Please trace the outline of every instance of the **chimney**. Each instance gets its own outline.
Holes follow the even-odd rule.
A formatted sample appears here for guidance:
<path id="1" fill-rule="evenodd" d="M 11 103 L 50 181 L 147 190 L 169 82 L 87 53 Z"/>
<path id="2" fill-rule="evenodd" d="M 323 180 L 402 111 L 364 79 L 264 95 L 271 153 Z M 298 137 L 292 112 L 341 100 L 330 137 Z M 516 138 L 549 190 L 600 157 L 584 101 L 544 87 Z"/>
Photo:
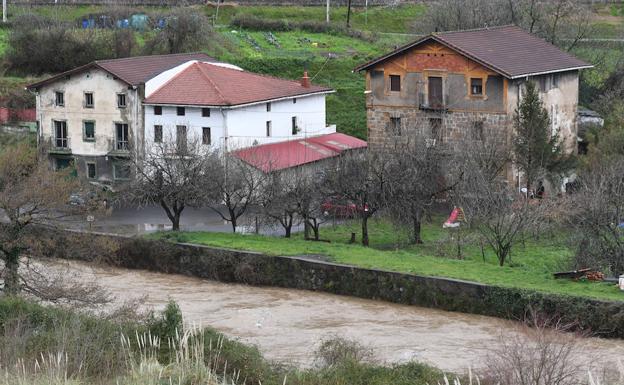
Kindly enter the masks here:
<path id="1" fill-rule="evenodd" d="M 310 79 L 308 76 L 307 70 L 306 72 L 305 70 L 303 76 L 301 80 L 301 85 L 305 88 L 310 88 L 311 84 L 310 83 Z"/>

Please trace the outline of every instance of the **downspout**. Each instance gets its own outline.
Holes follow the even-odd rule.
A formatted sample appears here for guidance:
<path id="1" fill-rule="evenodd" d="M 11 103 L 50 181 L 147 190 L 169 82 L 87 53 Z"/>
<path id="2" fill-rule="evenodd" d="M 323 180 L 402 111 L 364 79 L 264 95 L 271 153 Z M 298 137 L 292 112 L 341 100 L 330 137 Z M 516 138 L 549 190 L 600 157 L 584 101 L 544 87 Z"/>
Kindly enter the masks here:
<path id="1" fill-rule="evenodd" d="M 227 114 L 225 110 L 226 109 L 221 108 L 220 107 L 220 111 L 222 115 L 223 123 L 223 130 L 224 142 L 223 146 L 224 154 L 228 152 L 229 148 L 228 149 L 229 132 L 228 134 Z"/>

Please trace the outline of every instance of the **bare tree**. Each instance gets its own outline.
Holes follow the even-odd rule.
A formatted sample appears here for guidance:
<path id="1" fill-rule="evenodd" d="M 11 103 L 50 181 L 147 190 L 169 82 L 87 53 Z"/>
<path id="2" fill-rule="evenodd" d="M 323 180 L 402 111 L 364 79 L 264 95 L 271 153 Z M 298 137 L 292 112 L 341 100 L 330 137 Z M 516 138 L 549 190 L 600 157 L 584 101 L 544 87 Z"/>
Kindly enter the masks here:
<path id="1" fill-rule="evenodd" d="M 323 203 L 328 194 L 325 188 L 326 178 L 321 172 L 302 172 L 296 175 L 296 179 L 292 180 L 292 198 L 297 208 L 297 213 L 304 224 L 304 238 L 307 240 L 311 239 L 310 234 L 311 230 L 314 235 L 314 240 L 320 240 L 320 226 L 328 220 L 322 208 Z"/>
<path id="2" fill-rule="evenodd" d="M 422 33 L 428 33 L 436 31 L 448 31 L 491 27 L 510 24 L 518 25 L 528 31 L 542 37 L 553 44 L 557 45 L 569 50 L 576 46 L 578 42 L 590 35 L 592 30 L 592 25 L 590 21 L 591 10 L 588 3 L 578 0 L 557 0 L 549 1 L 527 0 L 443 0 L 429 4 L 427 17 L 415 24 L 415 31 Z"/>
<path id="3" fill-rule="evenodd" d="M 508 385 L 567 385 L 578 384 L 580 376 L 586 373 L 590 363 L 582 349 L 581 335 L 571 333 L 571 325 L 567 325 L 558 320 L 546 319 L 534 317 L 514 330 L 506 332 L 499 340 L 499 344 L 491 350 L 485 362 L 486 374 L 490 382 Z"/>
<path id="4" fill-rule="evenodd" d="M 283 228 L 285 237 L 290 239 L 292 228 L 295 223 L 298 210 L 298 199 L 300 176 L 296 169 L 294 173 L 284 173 L 276 172 L 267 176 L 265 184 L 259 195 L 258 202 L 264 216 L 270 224 L 277 224 Z"/>
<path id="5" fill-rule="evenodd" d="M 504 265 L 511 253 L 513 247 L 528 229 L 538 226 L 548 209 L 549 202 L 538 200 L 531 200 L 527 199 L 510 186 L 501 171 L 505 169 L 508 159 L 503 140 L 491 140 L 467 142 L 462 145 L 463 151 L 459 154 L 457 164 L 454 168 L 463 172 L 462 183 L 458 185 L 453 194 L 453 198 L 457 205 L 464 209 L 467 223 L 471 228 L 475 228 L 480 233 L 496 255 L 500 266 Z"/>
<path id="6" fill-rule="evenodd" d="M 137 175 L 125 190 L 128 199 L 139 206 L 156 205 L 162 207 L 172 224 L 173 231 L 179 231 L 181 214 L 186 207 L 202 205 L 207 196 L 204 186 L 203 179 L 211 159 L 216 156 L 198 140 L 191 139 L 183 144 L 171 138 L 167 138 L 160 143 L 154 143 L 146 152 L 144 156 L 136 155 L 127 166 L 134 166 Z"/>
<path id="7" fill-rule="evenodd" d="M 165 17 L 166 22 L 164 27 L 150 40 L 146 42 L 145 49 L 149 54 L 158 53 L 166 53 L 171 54 L 176 53 L 189 52 L 202 49 L 213 35 L 210 23 L 206 16 L 191 9 L 180 8 L 175 10 Z"/>
<path id="8" fill-rule="evenodd" d="M 70 195 L 81 188 L 79 182 L 71 176 L 71 169 L 52 171 L 42 162 L 38 162 L 36 151 L 25 143 L 3 149 L 0 153 L 0 214 L 4 217 L 0 222 L 0 256 L 2 263 L 1 275 L 4 282 L 2 291 L 9 295 L 16 295 L 24 292 L 51 301 L 58 301 L 63 298 L 73 301 L 88 303 L 106 302 L 102 292 L 97 286 L 69 281 L 64 277 L 54 278 L 44 269 L 31 267 L 31 257 L 44 246 L 45 238 L 38 235 L 41 228 L 47 228 L 48 233 L 54 227 L 66 224 L 68 220 L 91 210 L 97 203 L 92 207 L 89 202 L 84 206 L 69 206 Z"/>
<path id="9" fill-rule="evenodd" d="M 445 174 L 445 162 L 448 163 L 443 150 L 439 147 L 433 146 L 427 146 L 425 140 L 418 140 L 413 143 L 399 144 L 385 151 L 391 159 L 388 169 L 386 181 L 386 206 L 392 220 L 400 224 L 407 224 L 411 229 L 411 243 L 416 244 L 422 243 L 421 232 L 421 225 L 425 211 L 434 203 L 435 198 L 451 190 L 461 178 L 461 174 L 455 175 Z"/>
<path id="10" fill-rule="evenodd" d="M 603 159 L 580 176 L 578 191 L 571 195 L 568 207 L 570 225 L 577 230 L 578 247 L 575 261 L 577 266 L 599 268 L 610 274 L 617 276 L 624 273 L 624 235 L 620 226 L 624 219 L 624 158 L 618 156 L 613 159 Z"/>
<path id="11" fill-rule="evenodd" d="M 357 152 L 345 155 L 337 159 L 333 166 L 328 168 L 327 177 L 327 186 L 333 196 L 344 198 L 354 203 L 357 215 L 361 219 L 362 235 L 362 245 L 369 246 L 368 221 L 384 204 L 385 185 L 390 158 L 382 152 L 375 152 L 369 151 L 365 153 Z"/>
<path id="12" fill-rule="evenodd" d="M 225 153 L 218 157 L 211 157 L 210 163 L 203 179 L 204 190 L 208 193 L 208 206 L 224 220 L 230 223 L 235 234 L 240 219 L 254 204 L 259 203 L 259 195 L 262 190 L 267 175 L 242 161 Z"/>

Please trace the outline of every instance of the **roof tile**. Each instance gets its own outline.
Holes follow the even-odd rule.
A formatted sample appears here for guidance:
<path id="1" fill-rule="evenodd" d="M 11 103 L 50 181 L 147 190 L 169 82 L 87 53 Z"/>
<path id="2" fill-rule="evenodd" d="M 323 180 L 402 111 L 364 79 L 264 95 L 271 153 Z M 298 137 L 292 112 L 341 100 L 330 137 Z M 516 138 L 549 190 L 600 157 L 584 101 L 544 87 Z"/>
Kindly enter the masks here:
<path id="1" fill-rule="evenodd" d="M 212 106 L 232 106 L 321 92 L 332 92 L 330 88 L 318 86 L 303 87 L 299 81 L 286 80 L 264 75 L 257 74 L 204 62 L 195 62 L 173 77 L 166 83 L 146 98 L 145 103 L 150 104 L 185 105 Z"/>

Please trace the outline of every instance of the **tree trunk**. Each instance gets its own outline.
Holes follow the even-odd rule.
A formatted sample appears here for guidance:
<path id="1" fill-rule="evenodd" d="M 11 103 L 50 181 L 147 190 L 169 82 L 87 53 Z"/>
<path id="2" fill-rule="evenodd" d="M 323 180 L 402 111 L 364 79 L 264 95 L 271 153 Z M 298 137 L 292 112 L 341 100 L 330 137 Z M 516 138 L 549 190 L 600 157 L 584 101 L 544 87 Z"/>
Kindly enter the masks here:
<path id="1" fill-rule="evenodd" d="M 423 242 L 421 236 L 421 217 L 419 213 L 417 213 L 413 218 L 413 232 L 412 243 L 415 244 L 422 244 Z"/>
<path id="2" fill-rule="evenodd" d="M 4 277 L 5 285 L 5 290 L 6 294 L 11 295 L 15 295 L 19 294 L 20 290 L 19 273 L 18 274 L 19 264 L 19 250 L 15 249 L 16 250 L 10 250 L 6 256 L 5 263 Z"/>
<path id="3" fill-rule="evenodd" d="M 310 227 L 309 223 L 308 218 L 307 216 L 304 216 L 304 238 L 305 240 L 309 240 L 310 238 Z"/>
<path id="4" fill-rule="evenodd" d="M 180 229 L 180 215 L 179 213 L 175 213 L 173 218 L 172 221 L 172 230 L 175 231 L 179 231 Z"/>
<path id="5" fill-rule="evenodd" d="M 348 6 L 347 14 L 347 18 L 346 25 L 347 23 L 347 28 L 350 28 L 351 26 L 350 22 L 351 10 L 351 0 L 348 0 L 348 3 L 347 8 Z"/>
<path id="6" fill-rule="evenodd" d="M 364 215 L 362 219 L 362 245 L 368 247 L 369 245 L 368 225 L 368 216 Z"/>
<path id="7" fill-rule="evenodd" d="M 292 225 L 290 224 L 285 227 L 285 238 L 290 238 L 291 236 L 291 231 Z"/>

